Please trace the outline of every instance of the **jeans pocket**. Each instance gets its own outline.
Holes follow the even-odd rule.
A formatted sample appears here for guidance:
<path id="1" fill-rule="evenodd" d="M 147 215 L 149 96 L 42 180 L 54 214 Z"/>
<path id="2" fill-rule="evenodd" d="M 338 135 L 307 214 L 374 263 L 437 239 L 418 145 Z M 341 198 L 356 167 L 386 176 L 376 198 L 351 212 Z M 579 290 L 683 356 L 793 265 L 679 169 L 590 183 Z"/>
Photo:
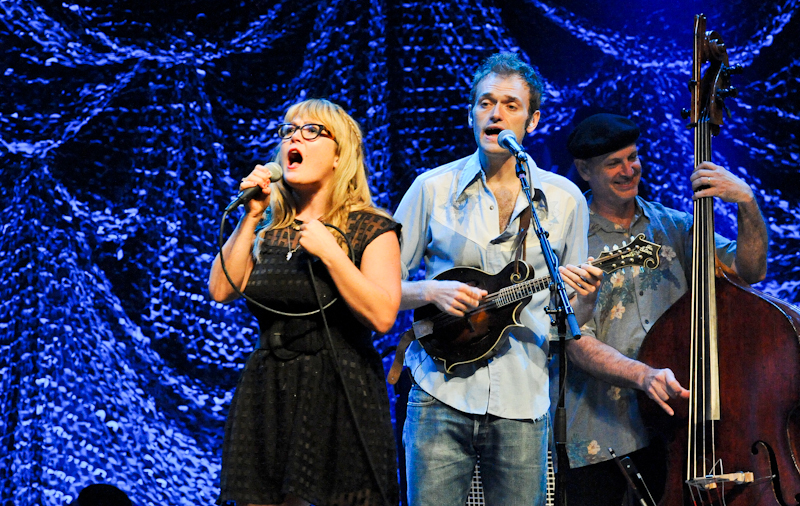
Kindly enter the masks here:
<path id="1" fill-rule="evenodd" d="M 419 387 L 417 384 L 413 384 L 409 393 L 407 404 L 409 408 L 410 407 L 418 406 L 420 407 L 433 405 L 437 400 L 432 396 Z"/>

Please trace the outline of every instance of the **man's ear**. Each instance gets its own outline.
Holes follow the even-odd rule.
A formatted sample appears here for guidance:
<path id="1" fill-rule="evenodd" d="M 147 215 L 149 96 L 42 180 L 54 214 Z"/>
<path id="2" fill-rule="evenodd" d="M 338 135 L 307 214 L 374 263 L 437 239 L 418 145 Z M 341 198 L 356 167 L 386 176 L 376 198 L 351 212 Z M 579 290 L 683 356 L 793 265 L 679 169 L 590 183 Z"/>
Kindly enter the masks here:
<path id="1" fill-rule="evenodd" d="M 590 178 L 590 168 L 586 160 L 578 159 L 574 159 L 574 164 L 579 174 L 583 180 L 588 182 Z"/>
<path id="2" fill-rule="evenodd" d="M 533 132 L 537 126 L 540 119 L 540 111 L 538 110 L 533 113 L 533 114 L 531 118 L 526 127 L 526 132 L 529 134 Z"/>

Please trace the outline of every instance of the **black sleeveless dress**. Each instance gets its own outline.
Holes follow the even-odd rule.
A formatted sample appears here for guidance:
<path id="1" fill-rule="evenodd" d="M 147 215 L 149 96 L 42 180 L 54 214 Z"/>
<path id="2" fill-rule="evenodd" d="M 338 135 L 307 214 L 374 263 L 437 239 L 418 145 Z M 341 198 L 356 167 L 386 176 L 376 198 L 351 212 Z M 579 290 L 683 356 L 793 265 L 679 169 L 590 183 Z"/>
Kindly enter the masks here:
<path id="1" fill-rule="evenodd" d="M 381 359 L 372 344 L 371 332 L 357 321 L 338 293 L 322 262 L 300 249 L 287 260 L 287 254 L 296 242 L 298 231 L 289 228 L 267 232 L 261 250 L 262 260 L 256 263 L 244 293 L 270 308 L 289 313 L 317 312 L 303 316 L 284 316 L 267 311 L 248 302 L 248 306 L 258 319 L 261 333 L 257 347 L 247 360 L 228 413 L 224 437 L 219 504 L 279 504 L 289 493 L 319 506 L 397 504 L 399 495 L 395 441 L 391 424 L 388 397 Z M 399 232 L 399 225 L 390 219 L 367 212 L 350 214 L 347 231 L 357 267 L 367 245 L 379 235 L 392 230 Z M 320 313 L 314 283 L 321 298 L 333 344 L 332 348 Z"/>

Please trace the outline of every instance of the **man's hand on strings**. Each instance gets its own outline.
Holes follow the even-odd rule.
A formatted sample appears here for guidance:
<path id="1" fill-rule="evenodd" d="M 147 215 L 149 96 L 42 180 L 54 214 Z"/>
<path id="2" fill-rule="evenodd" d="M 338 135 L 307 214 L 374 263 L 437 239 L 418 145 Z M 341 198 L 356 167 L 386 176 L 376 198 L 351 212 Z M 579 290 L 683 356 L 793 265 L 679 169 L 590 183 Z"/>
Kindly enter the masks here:
<path id="1" fill-rule="evenodd" d="M 593 266 L 588 263 L 584 263 L 579 266 L 569 264 L 565 266 L 559 266 L 559 271 L 565 283 L 575 290 L 575 294 L 570 300 L 578 325 L 581 326 L 591 319 L 593 314 L 596 300 L 600 287 L 603 275 L 603 271 L 597 267 Z M 590 257 L 588 261 L 590 262 L 594 259 Z"/>
<path id="2" fill-rule="evenodd" d="M 487 291 L 458 281 L 446 280 L 431 280 L 429 282 L 427 299 L 441 310 L 456 316 L 464 316 L 467 311 L 477 308 L 480 302 L 488 293 Z"/>
<path id="3" fill-rule="evenodd" d="M 707 161 L 700 164 L 693 172 L 690 179 L 694 193 L 693 200 L 705 197 L 720 197 L 723 201 L 737 203 L 748 202 L 754 200 L 754 194 L 751 187 L 743 180 L 726 169 L 719 165 Z"/>
<path id="4" fill-rule="evenodd" d="M 600 287 L 603 275 L 603 271 L 599 268 L 591 265 L 587 262 L 578 266 L 569 264 L 565 266 L 560 266 L 559 271 L 564 281 L 573 288 L 578 296 L 587 298 L 593 304 Z M 589 263 L 594 259 L 590 256 Z"/>

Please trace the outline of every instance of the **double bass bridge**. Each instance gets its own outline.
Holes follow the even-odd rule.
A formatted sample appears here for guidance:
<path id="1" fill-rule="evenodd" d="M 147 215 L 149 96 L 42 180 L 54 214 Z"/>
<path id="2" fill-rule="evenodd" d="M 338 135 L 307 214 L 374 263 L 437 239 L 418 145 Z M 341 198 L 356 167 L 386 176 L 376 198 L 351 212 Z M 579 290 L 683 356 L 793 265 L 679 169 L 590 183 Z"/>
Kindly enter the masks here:
<path id="1" fill-rule="evenodd" d="M 703 491 L 708 491 L 717 489 L 721 485 L 729 484 L 740 485 L 744 485 L 754 483 L 754 474 L 751 472 L 743 472 L 738 472 L 715 475 L 708 475 L 690 480 L 687 483 L 691 489 L 697 489 Z"/>

